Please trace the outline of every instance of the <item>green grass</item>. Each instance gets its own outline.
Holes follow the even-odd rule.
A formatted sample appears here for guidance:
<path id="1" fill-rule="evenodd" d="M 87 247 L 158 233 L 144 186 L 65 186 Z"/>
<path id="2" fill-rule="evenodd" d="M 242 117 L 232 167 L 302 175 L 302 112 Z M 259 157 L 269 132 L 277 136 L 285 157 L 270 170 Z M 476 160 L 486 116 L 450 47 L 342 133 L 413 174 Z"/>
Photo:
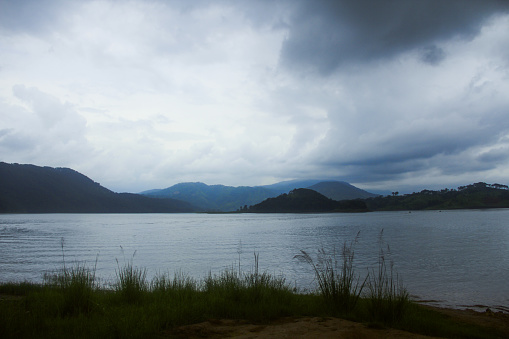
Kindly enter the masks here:
<path id="1" fill-rule="evenodd" d="M 410 303 L 409 299 L 409 295 L 399 276 L 394 270 L 394 264 L 390 257 L 390 249 L 388 245 L 384 250 L 383 235 L 383 229 L 380 235 L 380 245 L 377 269 L 371 269 L 367 279 L 367 291 L 366 295 L 367 304 L 370 320 L 375 323 L 380 323 L 392 325 L 402 320 Z"/>
<path id="2" fill-rule="evenodd" d="M 316 262 L 309 253 L 303 251 L 295 257 L 299 259 L 311 266 L 315 274 L 315 278 L 318 284 L 319 293 L 328 307 L 340 314 L 347 314 L 355 309 L 366 282 L 367 278 L 363 281 L 356 275 L 353 264 L 354 260 L 354 253 L 353 246 L 357 239 L 357 234 L 356 240 L 348 245 L 345 241 L 340 255 L 337 254 L 335 249 L 330 253 L 322 247 L 318 252 Z"/>
<path id="3" fill-rule="evenodd" d="M 117 259 L 117 269 L 116 271 L 117 281 L 114 286 L 118 296 L 124 301 L 131 304 L 143 302 L 145 294 L 149 291 L 149 284 L 146 277 L 147 273 L 146 269 L 137 267 L 133 265 L 134 258 L 134 254 L 132 259 L 121 267 Z"/>
<path id="4" fill-rule="evenodd" d="M 259 271 L 259 257 L 255 253 L 255 263 L 251 272 L 243 272 L 232 267 L 217 274 L 210 274 L 202 280 L 197 280 L 181 272 L 159 274 L 148 283 L 145 269 L 134 266 L 133 259 L 118 266 L 114 289 L 99 288 L 95 281 L 95 269 L 89 269 L 83 264 L 74 264 L 46 277 L 43 284 L 33 284 L 25 282 L 0 284 L 0 293 L 11 297 L 0 301 L 0 338 L 154 338 L 177 326 L 221 318 L 240 319 L 264 323 L 284 316 L 335 316 L 339 313 L 345 318 L 375 326 L 390 326 L 422 334 L 455 338 L 496 338 L 498 334 L 472 325 L 461 325 L 436 312 L 411 302 L 405 297 L 405 306 L 399 314 L 399 306 L 388 306 L 393 299 L 397 302 L 401 292 L 385 263 L 373 272 L 373 277 L 364 284 L 352 271 L 353 249 L 351 245 L 343 247 L 342 257 L 331 276 L 325 263 L 325 271 L 324 284 L 337 283 L 338 292 L 331 292 L 331 299 L 324 298 L 324 292 L 301 294 L 292 289 L 282 276 Z M 388 311 L 398 314 L 387 319 L 373 314 Z M 330 306 L 331 300 L 339 303 L 340 310 Z M 335 257 L 322 252 L 327 260 Z M 377 290 L 384 292 L 379 298 Z"/>

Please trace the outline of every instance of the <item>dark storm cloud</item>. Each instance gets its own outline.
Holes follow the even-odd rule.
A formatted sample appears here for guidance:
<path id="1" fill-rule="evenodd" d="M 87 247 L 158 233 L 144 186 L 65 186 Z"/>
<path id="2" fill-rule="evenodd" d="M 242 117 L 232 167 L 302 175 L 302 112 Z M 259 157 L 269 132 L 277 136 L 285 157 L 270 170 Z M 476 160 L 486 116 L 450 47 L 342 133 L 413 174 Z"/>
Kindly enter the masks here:
<path id="1" fill-rule="evenodd" d="M 22 0 L 18 1 L 12 0 L 0 0 L 0 29 L 17 32 L 20 31 L 27 31 L 36 34 L 44 31 L 54 25 L 55 21 L 59 19 L 59 13 L 65 9 L 73 1 L 49 0 L 51 1 L 31 0 Z"/>
<path id="2" fill-rule="evenodd" d="M 435 46 L 437 45 L 433 45 L 423 48 L 421 51 L 421 59 L 422 61 L 431 65 L 438 65 L 441 61 L 445 59 L 446 56 L 444 50 L 439 47 Z"/>
<path id="3" fill-rule="evenodd" d="M 289 35 L 282 48 L 282 62 L 292 67 L 306 67 L 326 74 L 344 65 L 387 59 L 406 51 L 422 48 L 422 60 L 428 63 L 435 64 L 444 58 L 443 52 L 435 44 L 454 38 L 471 39 L 479 33 L 483 23 L 494 15 L 509 10 L 509 1 L 493 0 L 480 1 L 474 0 L 432 0 L 428 1 L 408 0 L 391 0 L 383 1 L 361 0 L 354 1 L 344 0 L 324 1 L 301 1 L 291 19 Z"/>

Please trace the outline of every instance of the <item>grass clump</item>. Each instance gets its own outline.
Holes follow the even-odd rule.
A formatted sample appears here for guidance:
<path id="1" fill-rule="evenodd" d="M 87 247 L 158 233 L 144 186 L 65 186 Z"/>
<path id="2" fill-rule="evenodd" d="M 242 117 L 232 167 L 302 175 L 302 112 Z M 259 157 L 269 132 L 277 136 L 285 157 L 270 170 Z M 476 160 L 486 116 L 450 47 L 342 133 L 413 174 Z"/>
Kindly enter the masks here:
<path id="1" fill-rule="evenodd" d="M 354 254 L 353 245 L 357 240 L 358 234 L 356 240 L 348 244 L 344 243 L 339 258 L 335 249 L 330 253 L 323 248 L 319 249 L 316 263 L 313 259 L 310 254 L 302 250 L 300 254 L 295 257 L 307 263 L 312 267 L 318 284 L 319 292 L 328 306 L 341 313 L 350 313 L 356 306 L 365 285 L 367 278 L 362 281 L 360 277 L 355 274 L 353 265 L 354 259 Z"/>
<path id="2" fill-rule="evenodd" d="M 44 274 L 44 285 L 60 290 L 60 298 L 55 298 L 56 300 L 61 299 L 61 304 L 58 311 L 65 315 L 74 315 L 82 313 L 89 313 L 95 304 L 94 298 L 95 296 L 96 282 L 95 275 L 97 264 L 97 257 L 93 268 L 91 269 L 84 263 L 76 263 L 69 268 L 66 264 L 65 260 L 64 243 L 63 237 L 61 240 L 63 267 L 60 271 L 52 274 Z"/>
<path id="3" fill-rule="evenodd" d="M 95 269 L 90 269 L 84 264 L 78 263 L 69 268 L 65 267 L 62 271 L 44 277 L 45 284 L 50 287 L 54 287 L 60 291 L 62 302 L 61 311 L 63 315 L 75 315 L 81 313 L 89 313 L 96 303 L 94 302 L 96 285 L 95 282 Z"/>
<path id="4" fill-rule="evenodd" d="M 284 277 L 272 275 L 266 272 L 260 273 L 259 268 L 259 255 L 255 253 L 254 256 L 255 260 L 254 271 L 246 273 L 239 269 L 238 271 L 233 268 L 227 269 L 220 274 L 214 276 L 210 273 L 208 277 L 204 280 L 203 287 L 205 298 L 209 300 L 210 305 L 209 314 L 216 314 L 216 316 L 234 318 L 248 318 L 262 321 L 291 314 L 292 296 L 292 290 L 286 282 Z"/>
<path id="5" fill-rule="evenodd" d="M 123 261 L 125 262 L 124 266 L 120 266 L 118 259 L 116 259 L 117 265 L 116 275 L 117 277 L 117 281 L 115 285 L 115 290 L 121 299 L 129 303 L 138 303 L 142 301 L 144 296 L 149 290 L 149 284 L 147 278 L 147 272 L 145 268 L 139 268 L 134 265 L 134 257 L 137 251 L 135 251 L 130 261 Z"/>
<path id="6" fill-rule="evenodd" d="M 378 264 L 377 269 L 371 269 L 368 275 L 366 296 L 368 310 L 371 321 L 391 325 L 401 320 L 405 314 L 405 310 L 410 305 L 409 295 L 399 276 L 394 270 L 394 264 L 390 257 L 390 249 L 388 245 L 384 251 L 383 236 L 383 229 L 380 235 L 380 249 L 378 259 Z"/>

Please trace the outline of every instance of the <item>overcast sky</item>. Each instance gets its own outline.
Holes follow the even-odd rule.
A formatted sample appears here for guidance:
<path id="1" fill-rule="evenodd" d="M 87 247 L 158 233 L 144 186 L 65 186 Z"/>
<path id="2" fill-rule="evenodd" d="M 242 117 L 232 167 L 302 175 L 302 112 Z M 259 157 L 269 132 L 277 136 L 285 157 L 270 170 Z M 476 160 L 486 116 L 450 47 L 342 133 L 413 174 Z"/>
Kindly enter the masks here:
<path id="1" fill-rule="evenodd" d="M 470 0 L 304 1 L 293 0 L 269 1 L 177 1 L 138 0 L 126 1 L 0 0 L 0 161 L 73 168 L 116 192 L 136 192 L 191 181 L 237 186 L 269 184 L 288 179 L 341 179 L 368 190 L 398 190 L 405 193 L 424 189 L 452 188 L 477 181 L 509 184 L 509 1 Z"/>

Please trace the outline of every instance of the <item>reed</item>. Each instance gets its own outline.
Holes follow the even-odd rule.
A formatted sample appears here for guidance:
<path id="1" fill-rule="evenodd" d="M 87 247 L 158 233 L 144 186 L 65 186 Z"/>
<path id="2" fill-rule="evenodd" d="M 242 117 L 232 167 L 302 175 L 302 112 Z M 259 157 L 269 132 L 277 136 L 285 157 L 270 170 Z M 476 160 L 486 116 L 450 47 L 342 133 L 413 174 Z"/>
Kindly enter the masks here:
<path id="1" fill-rule="evenodd" d="M 390 247 L 383 242 L 383 229 L 379 237 L 379 247 L 378 264 L 376 269 L 371 269 L 368 275 L 366 299 L 367 299 L 368 310 L 372 321 L 377 322 L 381 322 L 385 324 L 393 324 L 401 320 L 405 313 L 405 309 L 410 305 L 409 295 L 403 284 L 401 279 L 394 269 L 394 263 L 391 257 Z"/>
<path id="2" fill-rule="evenodd" d="M 121 268 L 118 259 L 116 259 L 117 265 L 116 273 L 117 281 L 114 286 L 117 293 L 123 300 L 129 303 L 138 303 L 142 301 L 145 293 L 149 291 L 149 284 L 147 278 L 147 272 L 146 268 L 139 268 L 134 265 L 134 258 L 136 250 L 129 261 L 126 261 L 124 256 L 124 264 Z"/>
<path id="3" fill-rule="evenodd" d="M 0 338 L 132 338 L 165 337 L 177 326 L 214 319 L 242 319 L 253 322 L 265 322 L 285 316 L 334 316 L 340 313 L 351 320 L 394 327 L 413 332 L 440 337 L 496 338 L 504 336 L 499 332 L 472 325 L 459 324 L 434 311 L 410 302 L 399 277 L 394 271 L 389 248 L 381 247 L 377 269 L 370 270 L 367 280 L 362 280 L 354 272 L 354 258 L 353 247 L 356 241 L 344 244 L 340 253 L 319 250 L 316 262 L 304 251 L 298 257 L 313 267 L 320 289 L 320 294 L 299 294 L 287 284 L 283 276 L 278 276 L 259 269 L 259 255 L 255 253 L 253 270 L 244 272 L 234 266 L 215 275 L 210 274 L 202 280 L 196 280 L 179 271 L 172 276 L 168 274 L 159 274 L 148 284 L 146 277 L 146 269 L 135 267 L 133 263 L 135 254 L 122 267 L 117 259 L 117 280 L 114 290 L 98 288 L 95 278 L 96 264 L 91 270 L 84 264 L 67 265 L 64 258 L 62 271 L 46 276 L 43 285 L 32 284 L 27 282 L 0 284 L 0 294 L 9 294 L 12 298 L 0 299 Z"/>
<path id="4" fill-rule="evenodd" d="M 327 305 L 333 307 L 333 309 L 342 313 L 349 313 L 355 308 L 363 290 L 366 282 L 367 277 L 363 280 L 354 272 L 354 251 L 353 247 L 358 238 L 359 232 L 354 240 L 349 244 L 345 241 L 339 256 L 335 248 L 330 252 L 322 248 L 318 250 L 316 262 L 310 254 L 305 251 L 301 250 L 301 254 L 294 256 L 311 266 L 314 272 L 320 294 L 323 298 Z"/>
<path id="5" fill-rule="evenodd" d="M 63 268 L 58 272 L 44 275 L 43 281 L 45 285 L 58 288 L 61 292 L 62 298 L 62 303 L 59 310 L 65 315 L 73 315 L 81 313 L 89 313 L 95 304 L 94 297 L 97 286 L 95 277 L 97 265 L 98 257 L 96 257 L 95 265 L 92 269 L 87 267 L 86 263 L 74 263 L 71 267 L 67 267 L 65 259 L 64 242 L 63 237 L 61 241 L 62 250 Z"/>
<path id="6" fill-rule="evenodd" d="M 126 272 L 124 281 L 139 281 L 135 284 L 141 292 L 134 303 L 131 298 L 119 298 L 119 290 L 104 289 L 98 288 L 96 283 L 91 285 L 94 270 L 87 269 L 85 265 L 74 266 L 50 277 L 43 286 L 26 282 L 0 284 L 0 293 L 8 294 L 13 297 L 0 300 L 0 338 L 113 338 L 136 338 L 171 337 L 172 329 L 181 325 L 202 322 L 211 319 L 241 319 L 258 323 L 286 316 L 337 316 L 337 311 L 323 307 L 323 296 L 314 294 L 300 294 L 288 287 L 283 277 L 259 271 L 257 254 L 255 256 L 254 270 L 246 273 L 232 268 L 215 275 L 210 274 L 204 280 L 196 280 L 180 272 L 175 273 L 172 278 L 169 274 L 158 275 L 148 286 L 144 277 L 145 270 L 134 267 L 131 260 L 123 271 L 119 264 L 119 272 Z M 389 326 L 438 337 L 465 338 L 501 338 L 503 334 L 472 325 L 459 324 L 429 309 L 411 303 L 402 310 L 405 314 L 402 320 Z M 92 307 L 76 308 L 63 313 L 64 295 L 73 280 L 87 283 L 91 288 Z M 366 310 L 370 300 L 361 297 L 354 311 L 347 315 L 350 320 L 365 322 L 372 321 Z M 87 299 L 73 298 L 78 305 Z M 386 277 L 390 277 L 390 269 L 386 266 Z M 391 281 L 386 279 L 379 279 L 375 281 Z"/>

